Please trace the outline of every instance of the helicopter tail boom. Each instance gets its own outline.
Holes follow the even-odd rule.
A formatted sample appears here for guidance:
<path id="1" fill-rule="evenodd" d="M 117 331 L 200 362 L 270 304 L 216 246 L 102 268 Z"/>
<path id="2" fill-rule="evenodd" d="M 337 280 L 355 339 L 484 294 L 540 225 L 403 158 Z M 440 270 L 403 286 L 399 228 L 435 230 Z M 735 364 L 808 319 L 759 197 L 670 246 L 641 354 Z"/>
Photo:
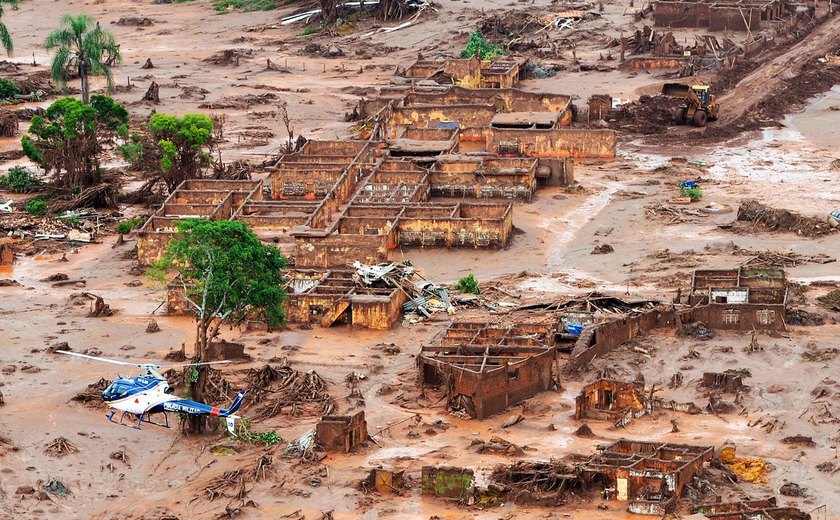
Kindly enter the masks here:
<path id="1" fill-rule="evenodd" d="M 246 391 L 240 391 L 234 399 L 230 407 L 222 412 L 226 411 L 228 415 L 232 414 L 238 411 L 246 394 Z"/>

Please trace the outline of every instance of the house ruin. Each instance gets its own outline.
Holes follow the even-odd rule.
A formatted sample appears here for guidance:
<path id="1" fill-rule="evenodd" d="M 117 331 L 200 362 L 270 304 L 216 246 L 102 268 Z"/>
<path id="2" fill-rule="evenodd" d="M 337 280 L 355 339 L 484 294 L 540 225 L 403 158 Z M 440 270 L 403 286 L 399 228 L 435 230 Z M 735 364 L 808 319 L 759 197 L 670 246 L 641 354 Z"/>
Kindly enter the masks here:
<path id="1" fill-rule="evenodd" d="M 796 508 L 779 506 L 775 497 L 765 499 L 753 500 L 746 500 L 735 502 L 722 502 L 697 505 L 693 509 L 695 514 L 684 518 L 695 520 L 811 520 L 811 515 Z"/>
<path id="2" fill-rule="evenodd" d="M 555 357 L 554 340 L 556 331 L 553 323 L 528 324 L 507 324 L 476 322 L 459 322 L 451 325 L 437 345 L 423 347 L 418 358 L 419 377 L 421 388 L 441 388 L 447 400 L 447 409 L 462 410 L 472 418 L 484 419 L 553 386 L 556 373 L 554 366 Z"/>
<path id="3" fill-rule="evenodd" d="M 702 321 L 712 328 L 726 330 L 786 330 L 785 317 L 787 298 L 786 276 L 783 270 L 773 269 L 758 269 L 742 267 L 737 269 L 723 270 L 697 270 L 693 275 L 691 292 L 688 303 L 693 307 L 692 318 L 696 321 Z"/>
<path id="4" fill-rule="evenodd" d="M 666 1 L 658 0 L 654 5 L 655 26 L 677 28 L 704 28 L 710 31 L 758 31 L 772 28 L 782 22 L 789 14 L 783 0 L 736 0 Z"/>
<path id="5" fill-rule="evenodd" d="M 397 71 L 397 77 L 414 83 L 419 82 L 432 82 L 442 85 L 459 85 L 474 88 L 510 88 L 517 85 L 529 59 L 521 57 L 498 56 L 491 60 L 482 60 L 476 55 L 471 58 L 459 59 L 448 59 L 443 61 L 429 60 L 419 57 L 417 61 L 408 67 Z"/>
<path id="6" fill-rule="evenodd" d="M 367 425 L 364 410 L 350 416 L 323 416 L 316 426 L 316 437 L 318 444 L 328 451 L 347 453 L 367 440 Z"/>
<path id="7" fill-rule="evenodd" d="M 590 419 L 610 421 L 614 423 L 615 427 L 624 427 L 637 418 L 651 413 L 655 410 L 671 410 L 695 414 L 703 411 L 693 403 L 682 403 L 666 400 L 645 394 L 645 386 L 643 381 L 631 382 L 625 382 L 602 378 L 595 382 L 583 387 L 576 398 L 575 419 Z"/>
<path id="8" fill-rule="evenodd" d="M 702 476 L 706 464 L 713 459 L 714 447 L 635 441 L 622 439 L 604 448 L 582 465 L 582 478 L 586 481 L 600 484 L 613 491 L 615 499 L 628 502 L 627 510 L 633 513 L 663 516 L 673 511 L 685 488 L 695 476 Z"/>

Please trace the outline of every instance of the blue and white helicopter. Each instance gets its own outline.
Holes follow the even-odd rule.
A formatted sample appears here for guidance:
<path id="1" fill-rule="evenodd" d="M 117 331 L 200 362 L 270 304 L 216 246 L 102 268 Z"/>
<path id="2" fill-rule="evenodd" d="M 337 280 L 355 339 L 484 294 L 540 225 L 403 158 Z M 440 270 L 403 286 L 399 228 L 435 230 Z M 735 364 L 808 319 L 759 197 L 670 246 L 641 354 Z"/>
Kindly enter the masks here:
<path id="1" fill-rule="evenodd" d="M 111 422 L 123 424 L 123 420 L 127 414 L 138 416 L 137 425 L 132 428 L 140 429 L 142 422 L 169 428 L 167 412 L 179 412 L 192 415 L 200 415 L 225 418 L 228 431 L 235 436 L 235 420 L 241 417 L 234 414 L 240 407 L 246 392 L 240 391 L 228 408 L 219 408 L 176 396 L 163 375 L 157 369 L 229 363 L 231 361 L 222 361 L 189 363 L 163 366 L 152 364 L 126 362 L 67 351 L 58 350 L 59 353 L 112 364 L 137 367 L 146 370 L 145 375 L 128 379 L 120 377 L 105 389 L 102 394 L 104 402 L 113 410 L 106 416 Z M 151 421 L 150 414 L 163 413 L 164 424 Z M 113 420 L 116 411 L 122 412 L 120 421 Z"/>

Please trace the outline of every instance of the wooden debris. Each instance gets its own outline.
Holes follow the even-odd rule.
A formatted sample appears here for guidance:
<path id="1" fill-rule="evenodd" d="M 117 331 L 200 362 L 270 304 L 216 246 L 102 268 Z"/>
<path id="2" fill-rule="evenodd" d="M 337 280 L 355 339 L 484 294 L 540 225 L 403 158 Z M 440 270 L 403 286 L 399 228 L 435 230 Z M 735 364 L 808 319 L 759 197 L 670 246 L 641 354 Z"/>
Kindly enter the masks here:
<path id="1" fill-rule="evenodd" d="M 262 368 L 249 370 L 249 393 L 251 404 L 250 416 L 257 421 L 272 417 L 281 413 L 293 416 L 331 415 L 335 408 L 335 401 L 327 391 L 327 383 L 314 370 L 304 373 L 293 369 L 287 365 L 273 366 L 265 364 Z"/>
<path id="2" fill-rule="evenodd" d="M 59 437 L 48 444 L 43 452 L 47 455 L 58 459 L 70 454 L 79 452 L 78 448 L 65 438 L 63 437 Z"/>
<path id="3" fill-rule="evenodd" d="M 751 222 L 755 228 L 760 228 L 771 231 L 778 231 L 791 232 L 801 236 L 812 237 L 826 234 L 832 232 L 833 228 L 826 221 L 813 217 L 804 216 L 787 210 L 778 209 L 767 206 L 755 200 L 750 200 L 740 206 L 737 217 L 739 221 Z"/>
<path id="4" fill-rule="evenodd" d="M 100 380 L 87 386 L 86 389 L 73 397 L 72 401 L 80 402 L 86 406 L 93 408 L 100 408 L 105 406 L 102 396 L 102 393 L 112 382 L 102 377 Z"/>

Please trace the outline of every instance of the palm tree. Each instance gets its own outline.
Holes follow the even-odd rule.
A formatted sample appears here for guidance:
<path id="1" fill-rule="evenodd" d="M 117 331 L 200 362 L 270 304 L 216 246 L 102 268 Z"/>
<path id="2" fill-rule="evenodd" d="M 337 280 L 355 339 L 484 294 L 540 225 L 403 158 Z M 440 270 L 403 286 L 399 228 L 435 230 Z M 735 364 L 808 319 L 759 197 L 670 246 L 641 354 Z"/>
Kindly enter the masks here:
<path id="1" fill-rule="evenodd" d="M 80 76 L 83 103 L 88 104 L 90 95 L 89 76 L 106 76 L 108 93 L 114 91 L 114 83 L 111 66 L 122 61 L 118 45 L 113 34 L 100 28 L 99 24 L 94 22 L 93 18 L 87 15 L 64 15 L 60 27 L 49 34 L 44 45 L 48 50 L 57 49 L 51 65 L 52 78 L 61 85 L 65 86 L 69 71 L 73 71 Z"/>
<path id="2" fill-rule="evenodd" d="M 5 24 L 0 20 L 0 43 L 9 55 L 13 50 L 13 43 L 9 32 Z M 4 12 L 3 4 L 9 4 L 13 7 L 17 7 L 18 3 L 18 0 L 0 0 L 0 19 L 2 19 Z"/>

